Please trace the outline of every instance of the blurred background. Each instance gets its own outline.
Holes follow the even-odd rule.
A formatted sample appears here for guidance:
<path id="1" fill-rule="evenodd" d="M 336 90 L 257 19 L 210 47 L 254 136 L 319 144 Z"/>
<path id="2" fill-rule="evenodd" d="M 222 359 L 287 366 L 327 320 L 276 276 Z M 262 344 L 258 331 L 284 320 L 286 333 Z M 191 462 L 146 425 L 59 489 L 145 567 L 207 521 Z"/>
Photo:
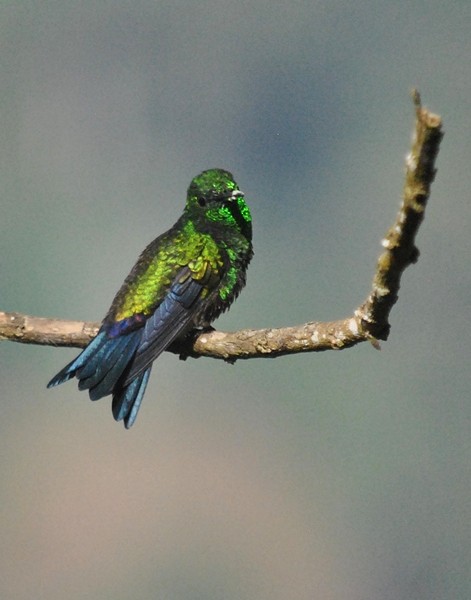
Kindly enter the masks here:
<path id="1" fill-rule="evenodd" d="M 0 310 L 83 320 L 100 320 L 142 248 L 180 216 L 190 179 L 203 169 L 220 166 L 233 172 L 253 211 L 255 253 L 245 290 L 230 312 L 216 323 L 223 330 L 287 325 L 346 317 L 367 296 L 382 238 L 398 210 L 413 123 L 410 88 L 418 86 L 425 105 L 444 116 L 445 133 L 429 207 L 417 241 L 422 258 L 405 273 L 399 301 L 391 315 L 392 333 L 380 353 L 367 344 L 347 351 L 227 364 L 208 359 L 181 361 L 174 355 L 163 355 L 156 364 L 137 423 L 129 432 L 112 420 L 109 398 L 93 404 L 71 383 L 48 391 L 45 384 L 78 351 L 4 343 L 0 345 L 1 422 L 0 427 L 0 597 L 11 599 L 313 600 L 468 600 L 471 596 L 470 295 L 471 5 L 468 1 L 391 2 L 303 1 L 145 0 L 33 2 L 3 2 L 0 11 L 0 75 L 1 273 Z"/>

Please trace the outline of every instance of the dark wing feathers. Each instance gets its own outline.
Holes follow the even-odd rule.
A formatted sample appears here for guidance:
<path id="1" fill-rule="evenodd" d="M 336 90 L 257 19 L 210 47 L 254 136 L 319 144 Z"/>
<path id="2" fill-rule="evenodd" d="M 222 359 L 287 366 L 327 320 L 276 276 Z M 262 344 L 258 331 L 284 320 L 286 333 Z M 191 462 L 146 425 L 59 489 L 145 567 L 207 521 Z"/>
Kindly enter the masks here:
<path id="1" fill-rule="evenodd" d="M 200 295 L 203 288 L 202 284 L 188 276 L 182 283 L 178 282 L 173 284 L 168 294 L 152 315 L 147 319 L 142 332 L 142 336 L 130 369 L 126 377 L 125 384 L 131 383 L 132 379 L 142 373 L 169 345 L 173 341 L 187 329 L 195 315 L 195 302 Z"/>

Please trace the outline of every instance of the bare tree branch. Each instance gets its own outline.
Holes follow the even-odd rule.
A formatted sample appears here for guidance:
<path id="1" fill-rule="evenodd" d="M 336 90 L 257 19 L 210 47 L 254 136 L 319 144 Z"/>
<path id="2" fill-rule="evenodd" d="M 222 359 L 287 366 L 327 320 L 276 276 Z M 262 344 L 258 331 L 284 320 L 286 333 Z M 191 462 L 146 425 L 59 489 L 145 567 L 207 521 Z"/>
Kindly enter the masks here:
<path id="1" fill-rule="evenodd" d="M 415 129 L 410 152 L 406 160 L 406 174 L 402 203 L 394 223 L 387 233 L 382 243 L 384 249 L 378 260 L 370 294 L 362 305 L 348 318 L 330 322 L 313 322 L 291 327 L 231 332 L 211 331 L 195 332 L 191 337 L 171 346 L 169 350 L 182 356 L 204 356 L 232 361 L 258 357 L 275 357 L 288 354 L 346 348 L 368 340 L 379 348 L 377 340 L 387 340 L 389 333 L 389 314 L 398 297 L 401 275 L 408 266 L 418 260 L 419 252 L 415 245 L 415 238 L 423 217 L 435 173 L 435 163 L 442 137 L 441 118 L 422 107 L 419 94 L 415 89 L 413 95 L 416 116 Z M 17 313 L 0 312 L 0 340 L 9 340 L 23 343 L 75 347 L 84 347 L 97 333 L 100 323 L 62 320 L 29 316 Z"/>

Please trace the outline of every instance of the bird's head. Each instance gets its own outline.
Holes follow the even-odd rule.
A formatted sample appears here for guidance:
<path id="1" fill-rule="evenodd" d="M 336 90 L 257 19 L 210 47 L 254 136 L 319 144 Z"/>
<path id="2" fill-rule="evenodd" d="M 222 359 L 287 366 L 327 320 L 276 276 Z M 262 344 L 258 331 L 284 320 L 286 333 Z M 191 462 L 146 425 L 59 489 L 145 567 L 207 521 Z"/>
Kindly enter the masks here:
<path id="1" fill-rule="evenodd" d="M 199 223 L 206 222 L 210 227 L 236 230 L 240 232 L 250 241 L 252 237 L 251 215 L 242 193 L 230 172 L 220 169 L 211 169 L 202 172 L 193 179 L 188 189 L 186 206 L 185 211 L 189 217 Z"/>

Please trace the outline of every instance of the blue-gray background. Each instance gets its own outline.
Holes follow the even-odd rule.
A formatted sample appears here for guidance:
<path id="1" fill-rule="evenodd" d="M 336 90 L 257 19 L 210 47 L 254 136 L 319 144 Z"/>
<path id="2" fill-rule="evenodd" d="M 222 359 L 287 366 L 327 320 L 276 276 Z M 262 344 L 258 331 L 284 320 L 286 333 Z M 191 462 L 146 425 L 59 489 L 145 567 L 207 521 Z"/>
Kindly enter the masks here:
<path id="1" fill-rule="evenodd" d="M 1 276 L 0 309 L 49 316 L 98 321 L 143 246 L 177 220 L 190 179 L 202 169 L 217 166 L 233 171 L 253 210 L 256 253 L 245 290 L 229 314 L 218 321 L 219 328 L 277 326 L 345 317 L 366 297 L 382 238 L 398 207 L 413 120 L 409 89 L 418 85 L 426 105 L 443 115 L 446 131 L 429 209 L 418 239 L 422 259 L 405 273 L 398 303 L 391 316 L 392 334 L 380 353 L 366 344 L 353 350 L 228 365 L 208 359 L 182 361 L 165 354 L 156 365 L 137 424 L 129 433 L 111 419 L 109 399 L 93 404 L 71 384 L 47 392 L 45 384 L 77 351 L 3 343 L 0 348 L 1 405 L 0 444 L 0 596 L 9 599 L 313 600 L 468 600 L 470 596 L 470 316 L 471 4 L 467 1 L 362 2 L 305 0 L 71 2 L 3 2 L 0 11 L 0 74 Z"/>

